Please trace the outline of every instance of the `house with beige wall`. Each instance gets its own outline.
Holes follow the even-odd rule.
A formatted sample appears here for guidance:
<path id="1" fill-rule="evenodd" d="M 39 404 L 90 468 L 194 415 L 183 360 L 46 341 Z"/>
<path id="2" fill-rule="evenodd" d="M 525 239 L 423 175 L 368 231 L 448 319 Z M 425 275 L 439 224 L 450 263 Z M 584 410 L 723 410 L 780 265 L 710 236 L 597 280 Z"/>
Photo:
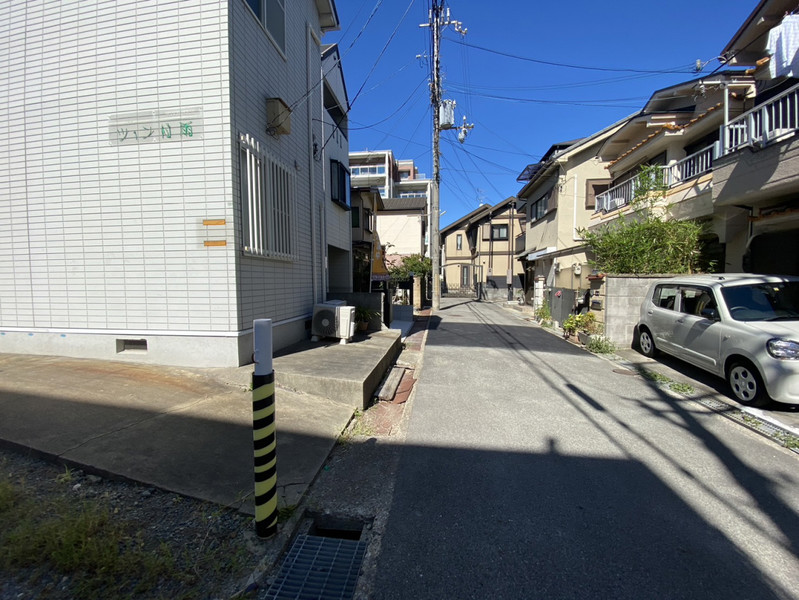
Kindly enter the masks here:
<path id="1" fill-rule="evenodd" d="M 591 287 L 591 271 L 589 251 L 579 231 L 587 227 L 598 195 L 609 187 L 610 181 L 605 162 L 599 156 L 602 145 L 623 125 L 621 121 L 587 138 L 552 145 L 539 162 L 527 166 L 517 179 L 526 183 L 518 194 L 518 207 L 525 215 L 523 226 L 524 240 L 517 254 L 525 274 L 525 301 L 537 308 L 546 300 L 552 307 L 551 290 L 562 290 L 556 299 L 568 313 Z"/>
<path id="2" fill-rule="evenodd" d="M 305 338 L 315 302 L 325 301 L 327 290 L 346 269 L 327 270 L 333 248 L 341 253 L 329 264 L 350 264 L 350 215 L 347 204 L 348 185 L 330 185 L 347 177 L 348 144 L 340 115 L 347 112 L 346 97 L 338 81 L 323 82 L 323 35 L 340 27 L 333 0 L 304 0 L 288 3 L 248 0 L 118 3 L 89 0 L 59 3 L 1 2 L 2 46 L 8 50 L 0 68 L 0 115 L 0 302 L 0 352 L 42 354 L 194 366 L 235 366 L 252 362 L 252 320 L 271 317 L 276 349 Z M 348 272 L 342 286 L 352 284 Z"/>
<path id="3" fill-rule="evenodd" d="M 495 205 L 483 205 L 442 229 L 440 235 L 442 250 L 442 292 L 445 296 L 472 297 L 492 301 L 505 301 L 514 299 L 523 288 L 523 270 L 516 258 L 516 241 L 522 229 L 523 214 L 517 207 L 516 197 L 510 197 Z"/>
<path id="4" fill-rule="evenodd" d="M 373 187 L 378 190 L 383 201 L 383 207 L 378 211 L 377 230 L 381 241 L 386 247 L 387 258 L 391 262 L 412 254 L 429 255 L 426 241 L 428 221 L 431 180 L 420 174 L 413 160 L 397 160 L 391 150 L 349 152 L 349 161 L 353 187 Z"/>
<path id="5" fill-rule="evenodd" d="M 738 71 L 726 71 L 698 78 L 655 92 L 641 111 L 632 117 L 602 145 L 600 156 L 607 164 L 607 170 L 612 180 L 611 188 L 599 195 L 589 225 L 593 230 L 621 218 L 636 218 L 635 198 L 642 166 L 655 166 L 661 170 L 665 191 L 658 202 L 668 213 L 668 218 L 689 219 L 707 223 L 707 233 L 703 240 L 703 260 L 705 267 L 721 271 L 741 270 L 740 265 L 729 263 L 725 257 L 727 249 L 739 248 L 746 240 L 729 223 L 740 220 L 742 211 L 717 210 L 713 202 L 714 161 L 721 151 L 720 132 L 724 123 L 734 119 L 754 105 L 755 83 L 751 75 Z"/>
<path id="6" fill-rule="evenodd" d="M 786 44 L 790 57 L 779 54 L 769 44 L 779 40 L 784 26 L 790 35 L 799 16 L 792 14 L 797 5 L 786 0 L 761 0 L 720 54 L 720 61 L 729 68 L 655 92 L 645 107 L 604 146 L 602 156 L 609 161 L 609 172 L 613 180 L 612 188 L 598 197 L 596 211 L 591 220 L 591 228 L 630 216 L 637 171 L 641 165 L 659 165 L 663 170 L 666 190 L 663 204 L 669 207 L 669 218 L 692 219 L 708 224 L 708 234 L 704 241 L 703 254 L 719 272 L 741 272 L 799 274 L 799 95 L 799 73 L 792 69 L 798 58 L 799 44 Z"/>
<path id="7" fill-rule="evenodd" d="M 406 256 L 417 254 L 425 255 L 426 246 L 425 242 L 427 231 L 427 216 L 428 212 L 427 199 L 423 197 L 406 197 L 402 198 L 383 198 L 383 207 L 377 213 L 377 229 L 381 242 L 386 248 L 386 259 L 390 264 Z"/>

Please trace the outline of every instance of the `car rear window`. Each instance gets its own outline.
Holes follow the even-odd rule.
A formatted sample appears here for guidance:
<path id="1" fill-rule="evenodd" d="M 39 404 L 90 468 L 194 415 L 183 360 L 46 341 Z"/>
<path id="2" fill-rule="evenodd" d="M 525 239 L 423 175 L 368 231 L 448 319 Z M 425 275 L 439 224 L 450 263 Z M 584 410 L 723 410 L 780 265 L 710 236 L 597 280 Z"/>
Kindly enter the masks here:
<path id="1" fill-rule="evenodd" d="M 657 306 L 664 309 L 673 310 L 675 305 L 675 301 L 677 294 L 677 287 L 673 285 L 663 285 L 656 288 L 653 295 L 653 303 Z"/>

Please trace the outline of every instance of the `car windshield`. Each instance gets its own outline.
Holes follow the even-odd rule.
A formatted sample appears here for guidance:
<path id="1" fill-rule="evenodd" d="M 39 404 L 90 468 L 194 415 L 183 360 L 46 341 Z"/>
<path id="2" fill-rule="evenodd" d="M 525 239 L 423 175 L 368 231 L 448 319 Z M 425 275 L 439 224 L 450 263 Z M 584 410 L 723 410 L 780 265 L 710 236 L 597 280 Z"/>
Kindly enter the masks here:
<path id="1" fill-rule="evenodd" d="M 799 281 L 755 284 L 721 288 L 721 293 L 733 319 L 740 321 L 764 321 L 799 320 Z"/>

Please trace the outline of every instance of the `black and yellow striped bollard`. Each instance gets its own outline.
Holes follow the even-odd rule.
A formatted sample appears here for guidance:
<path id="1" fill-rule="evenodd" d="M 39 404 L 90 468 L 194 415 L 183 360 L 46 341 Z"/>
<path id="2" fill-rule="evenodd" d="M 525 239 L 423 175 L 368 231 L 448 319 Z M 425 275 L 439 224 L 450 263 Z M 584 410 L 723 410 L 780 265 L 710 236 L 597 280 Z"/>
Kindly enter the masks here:
<path id="1" fill-rule="evenodd" d="M 276 432 L 275 428 L 274 375 L 272 364 L 272 319 L 259 319 L 254 321 L 254 356 L 255 366 L 252 383 L 253 393 L 253 425 L 255 492 L 255 512 L 256 532 L 259 537 L 268 538 L 277 532 L 277 519 Z"/>

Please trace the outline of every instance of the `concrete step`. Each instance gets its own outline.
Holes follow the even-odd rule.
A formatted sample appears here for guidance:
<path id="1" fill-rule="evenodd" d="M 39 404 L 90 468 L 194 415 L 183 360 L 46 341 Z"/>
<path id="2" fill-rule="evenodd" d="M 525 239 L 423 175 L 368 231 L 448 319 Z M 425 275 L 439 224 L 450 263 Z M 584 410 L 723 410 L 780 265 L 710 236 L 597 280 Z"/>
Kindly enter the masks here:
<path id="1" fill-rule="evenodd" d="M 371 400 L 382 379 L 394 363 L 401 350 L 401 333 L 396 330 L 385 330 L 364 335 L 356 335 L 349 344 L 339 344 L 337 340 L 327 340 L 316 343 L 308 341 L 292 347 L 273 359 L 276 384 L 283 388 L 316 395 L 357 408 L 366 409 L 371 404 Z"/>

